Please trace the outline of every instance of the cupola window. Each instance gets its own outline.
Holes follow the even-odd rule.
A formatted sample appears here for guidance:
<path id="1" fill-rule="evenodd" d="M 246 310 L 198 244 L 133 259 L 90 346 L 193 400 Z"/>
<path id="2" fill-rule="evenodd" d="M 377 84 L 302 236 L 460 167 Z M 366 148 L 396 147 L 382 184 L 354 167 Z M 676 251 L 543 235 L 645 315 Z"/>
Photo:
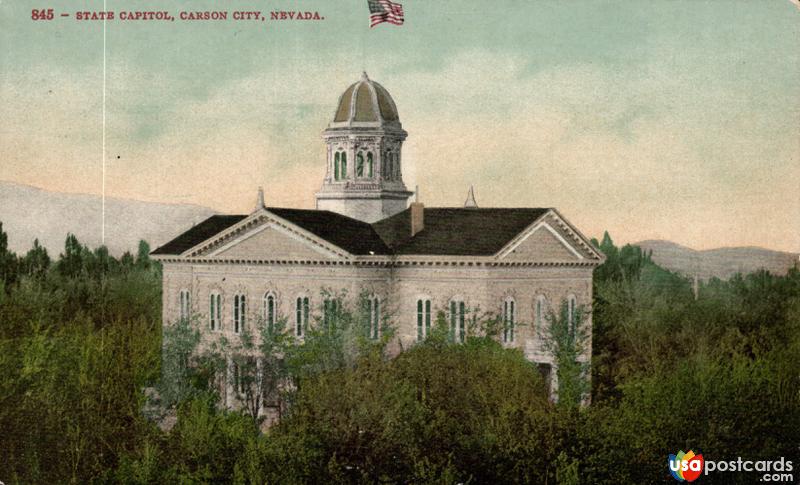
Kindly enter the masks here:
<path id="1" fill-rule="evenodd" d="M 359 177 L 363 177 L 364 175 L 364 156 L 362 152 L 359 152 L 356 156 L 356 176 Z"/>
<path id="2" fill-rule="evenodd" d="M 367 176 L 370 178 L 374 177 L 373 176 L 373 156 L 372 152 L 367 152 Z"/>

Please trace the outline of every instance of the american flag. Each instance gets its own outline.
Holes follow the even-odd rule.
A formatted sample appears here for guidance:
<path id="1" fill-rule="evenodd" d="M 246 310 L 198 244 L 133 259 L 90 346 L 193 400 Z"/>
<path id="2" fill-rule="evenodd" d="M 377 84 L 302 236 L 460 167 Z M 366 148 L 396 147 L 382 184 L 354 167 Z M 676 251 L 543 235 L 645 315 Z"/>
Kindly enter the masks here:
<path id="1" fill-rule="evenodd" d="M 388 0 L 368 0 L 368 3 L 370 11 L 370 28 L 384 22 L 388 22 L 397 25 L 402 25 L 404 21 L 403 10 L 402 5 Z"/>

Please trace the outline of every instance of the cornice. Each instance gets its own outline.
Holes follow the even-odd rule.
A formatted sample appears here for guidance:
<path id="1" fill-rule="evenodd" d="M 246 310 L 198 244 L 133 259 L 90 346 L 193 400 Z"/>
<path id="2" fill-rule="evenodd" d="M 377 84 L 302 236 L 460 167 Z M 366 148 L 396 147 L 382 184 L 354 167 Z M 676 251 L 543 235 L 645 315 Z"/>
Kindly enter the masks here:
<path id="1" fill-rule="evenodd" d="M 334 260 L 288 259 L 219 258 L 209 257 L 187 257 L 158 255 L 153 257 L 163 263 L 169 263 L 195 265 L 207 264 L 218 265 L 273 265 L 330 267 L 337 266 L 399 268 L 404 267 L 479 267 L 483 268 L 506 267 L 593 267 L 598 265 L 602 262 L 595 260 L 569 261 L 511 261 L 477 260 L 425 259 L 411 259 L 381 258 L 370 257 L 370 259 Z"/>

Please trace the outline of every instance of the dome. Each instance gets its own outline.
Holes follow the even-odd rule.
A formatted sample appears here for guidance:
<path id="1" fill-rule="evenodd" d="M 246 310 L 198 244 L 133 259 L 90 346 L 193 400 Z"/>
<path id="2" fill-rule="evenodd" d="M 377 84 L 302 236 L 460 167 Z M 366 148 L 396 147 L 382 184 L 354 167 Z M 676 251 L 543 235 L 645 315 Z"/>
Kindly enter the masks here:
<path id="1" fill-rule="evenodd" d="M 399 119 L 394 101 L 384 87 L 368 78 L 364 71 L 360 80 L 347 88 L 340 98 L 333 122 L 335 125 L 340 123 L 347 124 L 358 123 L 370 124 L 399 123 Z"/>

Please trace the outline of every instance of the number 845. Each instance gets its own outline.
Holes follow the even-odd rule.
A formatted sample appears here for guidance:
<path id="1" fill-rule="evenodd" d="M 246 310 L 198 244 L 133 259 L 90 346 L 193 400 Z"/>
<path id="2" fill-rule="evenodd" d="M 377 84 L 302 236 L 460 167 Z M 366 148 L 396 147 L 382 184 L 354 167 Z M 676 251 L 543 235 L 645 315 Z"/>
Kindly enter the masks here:
<path id="1" fill-rule="evenodd" d="M 52 8 L 48 9 L 35 9 L 31 11 L 31 19 L 35 21 L 40 20 L 53 20 L 54 16 L 54 13 Z"/>

